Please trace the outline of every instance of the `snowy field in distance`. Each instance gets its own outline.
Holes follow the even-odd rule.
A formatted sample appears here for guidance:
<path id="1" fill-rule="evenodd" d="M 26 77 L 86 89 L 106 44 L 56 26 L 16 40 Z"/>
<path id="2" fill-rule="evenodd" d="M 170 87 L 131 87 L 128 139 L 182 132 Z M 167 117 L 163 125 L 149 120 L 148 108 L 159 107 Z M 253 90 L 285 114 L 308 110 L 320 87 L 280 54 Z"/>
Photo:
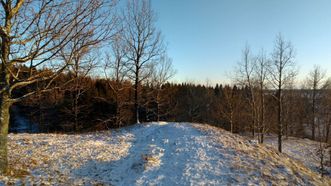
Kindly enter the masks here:
<path id="1" fill-rule="evenodd" d="M 267 147 L 253 143 L 242 137 L 212 126 L 186 123 L 171 123 L 162 122 L 144 124 L 111 131 L 74 135 L 46 134 L 9 134 L 9 159 L 14 171 L 23 169 L 27 171 L 27 175 L 19 177 L 0 176 L 0 183 L 5 184 L 14 183 L 18 184 L 75 185 L 91 185 L 96 184 L 115 185 L 240 185 L 327 185 L 331 183 L 329 178 L 322 179 L 315 173 L 296 160 L 292 160 L 288 155 L 278 153 L 271 147 Z"/>

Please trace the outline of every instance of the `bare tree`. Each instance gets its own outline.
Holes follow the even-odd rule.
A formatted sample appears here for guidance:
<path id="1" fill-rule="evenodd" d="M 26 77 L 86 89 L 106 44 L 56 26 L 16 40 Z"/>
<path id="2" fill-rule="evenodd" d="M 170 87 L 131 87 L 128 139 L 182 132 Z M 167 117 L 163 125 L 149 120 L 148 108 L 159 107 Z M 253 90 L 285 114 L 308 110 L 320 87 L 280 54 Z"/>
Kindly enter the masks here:
<path id="1" fill-rule="evenodd" d="M 325 139 L 325 143 L 329 143 L 331 142 L 330 139 L 331 121 L 331 81 L 329 81 L 330 79 L 325 83 L 329 86 L 328 87 L 325 91 L 326 95 L 325 93 L 324 97 L 325 95 L 322 106 L 322 111 L 324 119 L 324 124 Z M 331 157 L 330 158 L 331 160 Z M 331 161 L 330 162 L 331 164 Z"/>
<path id="2" fill-rule="evenodd" d="M 155 99 L 154 97 L 156 104 L 156 111 L 157 121 L 161 120 L 160 119 L 160 112 L 162 104 L 161 102 L 162 102 L 160 94 L 162 89 L 162 85 L 165 83 L 176 74 L 176 70 L 173 67 L 172 63 L 172 59 L 170 58 L 165 54 L 163 54 L 160 60 L 156 65 L 154 70 L 153 71 L 151 79 L 153 86 L 155 89 Z"/>
<path id="3" fill-rule="evenodd" d="M 315 140 L 316 135 L 315 137 L 316 122 L 318 109 L 320 102 L 317 101 L 321 99 L 321 89 L 327 88 L 326 87 L 326 71 L 323 71 L 320 66 L 315 65 L 313 69 L 309 74 L 306 80 L 306 84 L 307 88 L 311 90 L 310 101 L 311 99 L 311 113 L 312 111 L 311 120 L 311 125 L 312 139 Z"/>
<path id="4" fill-rule="evenodd" d="M 244 87 L 247 87 L 248 91 L 248 96 L 246 96 L 250 108 L 251 128 L 252 136 L 255 137 L 256 129 L 256 125 L 258 122 L 257 112 L 256 95 L 254 89 L 255 83 L 254 70 L 256 67 L 256 59 L 252 56 L 250 47 L 247 44 L 246 46 L 242 52 L 242 60 L 239 62 L 236 76 L 237 76 L 236 82 L 240 85 Z"/>
<path id="5" fill-rule="evenodd" d="M 87 106 L 82 104 L 81 103 L 80 99 L 89 88 L 90 86 L 91 85 L 86 83 L 86 79 L 90 72 L 96 67 L 97 57 L 91 54 L 83 53 L 83 51 L 79 51 L 81 52 L 77 52 L 77 55 L 81 55 L 80 56 L 74 59 L 71 63 L 73 63 L 69 69 L 69 76 L 72 81 L 65 87 L 64 87 L 62 91 L 70 92 L 70 97 L 66 98 L 71 101 L 70 102 L 71 104 L 64 108 L 65 113 L 70 115 L 73 120 L 73 122 L 74 130 L 77 131 L 82 128 L 79 122 L 81 113 L 83 109 L 83 108 Z M 69 123 L 72 124 L 72 122 Z"/>
<path id="6" fill-rule="evenodd" d="M 139 123 L 139 84 L 152 74 L 147 70 L 151 67 L 153 62 L 157 61 L 161 53 L 162 54 L 164 49 L 160 31 L 157 30 L 155 26 L 155 14 L 151 9 L 149 1 L 145 0 L 140 1 L 136 0 L 130 0 L 127 5 L 127 8 L 124 14 L 123 20 L 124 24 L 124 39 L 126 43 L 127 48 L 126 57 L 128 60 L 130 67 L 131 77 L 134 82 L 134 96 L 135 118 L 137 123 Z"/>
<path id="7" fill-rule="evenodd" d="M 314 140 L 318 139 L 319 143 L 319 147 L 317 151 L 317 154 L 320 160 L 320 172 L 322 177 L 327 173 L 325 168 L 326 162 L 326 155 L 327 145 L 330 127 L 330 109 L 328 103 L 329 102 L 328 97 L 330 85 L 330 81 L 326 77 L 326 71 L 322 70 L 320 66 L 315 65 L 313 69 L 309 74 L 306 80 L 306 87 L 309 91 L 308 97 L 310 108 L 311 113 L 310 117 L 311 127 L 311 131 L 312 139 Z M 317 135 L 316 132 L 316 127 L 317 129 Z"/>
<path id="8" fill-rule="evenodd" d="M 269 69 L 270 77 L 270 81 L 276 91 L 275 97 L 277 101 L 277 116 L 278 138 L 278 151 L 282 153 L 282 142 L 284 114 L 282 109 L 283 105 L 283 91 L 287 83 L 291 82 L 296 75 L 297 74 L 295 66 L 294 57 L 294 52 L 293 47 L 290 42 L 286 42 L 280 33 L 276 38 L 272 55 L 272 60 L 271 65 Z"/>
<path id="9" fill-rule="evenodd" d="M 331 142 L 330 138 L 331 122 L 331 79 L 329 78 L 326 82 L 327 86 L 328 84 L 326 99 L 325 101 L 323 111 L 324 109 L 324 117 L 325 117 L 324 121 L 325 125 L 324 129 L 325 133 L 325 143 L 327 143 L 328 144 L 327 149 L 329 156 L 329 166 L 331 166 Z"/>
<path id="10" fill-rule="evenodd" d="M 7 138 L 10 115 L 9 110 L 12 104 L 38 92 L 32 91 L 18 97 L 13 97 L 13 92 L 19 88 L 24 87 L 42 81 L 47 81 L 41 91 L 45 91 L 50 89 L 54 81 L 70 64 L 65 61 L 59 61 L 58 55 L 62 48 L 79 35 L 80 35 L 85 28 L 96 23 L 102 23 L 107 27 L 107 22 L 111 22 L 111 19 L 104 19 L 96 21 L 100 14 L 104 13 L 104 8 L 108 6 L 101 0 L 79 0 L 75 1 L 59 0 L 42 0 L 38 1 L 26 0 L 1 0 L 0 26 L 1 48 L 1 69 L 0 94 L 1 98 L 0 113 L 0 127 L 1 131 L 0 138 L 0 173 L 6 172 L 8 163 L 7 158 Z M 50 70 L 37 70 L 42 67 Z M 22 76 L 22 73 L 28 74 L 28 76 Z M 110 6 L 114 6 L 111 2 Z"/>
<path id="11" fill-rule="evenodd" d="M 298 98 L 299 98 L 295 89 L 295 82 L 293 78 L 292 81 L 289 81 L 286 86 L 286 90 L 282 92 L 284 93 L 283 94 L 283 136 L 284 134 L 287 139 L 289 135 L 293 135 L 294 133 L 294 128 L 296 125 L 298 110 Z"/>
<path id="12" fill-rule="evenodd" d="M 259 133 L 259 142 L 263 144 L 264 138 L 264 133 L 266 132 L 265 117 L 265 91 L 267 88 L 267 75 L 268 71 L 267 70 L 270 64 L 270 62 L 267 58 L 264 51 L 262 49 L 261 51 L 255 62 L 254 74 L 256 81 L 258 89 L 258 93 L 259 101 L 257 108 L 257 113 L 258 121 L 257 126 Z"/>
<path id="13" fill-rule="evenodd" d="M 80 105 L 79 99 L 88 89 L 89 85 L 83 82 L 84 80 L 89 73 L 96 67 L 97 63 L 97 57 L 98 49 L 103 45 L 105 41 L 109 41 L 109 39 L 114 35 L 111 31 L 116 30 L 111 28 L 116 26 L 116 22 L 114 19 L 113 25 L 104 26 L 104 19 L 109 19 L 110 14 L 99 15 L 95 13 L 91 19 L 95 19 L 92 24 L 87 25 L 79 34 L 80 27 L 76 27 L 74 32 L 76 36 L 64 47 L 60 51 L 59 56 L 64 60 L 66 64 L 70 64 L 68 67 L 68 71 L 73 80 L 74 81 L 67 86 L 70 88 L 64 88 L 68 91 L 73 93 L 72 101 L 72 105 L 69 109 L 68 107 L 66 112 L 73 116 L 74 120 L 74 127 L 76 131 L 80 129 L 79 121 L 79 116 L 81 109 L 85 105 Z"/>
<path id="14" fill-rule="evenodd" d="M 254 138 L 257 132 L 259 142 L 263 143 L 264 134 L 266 129 L 264 121 L 265 109 L 264 91 L 266 90 L 267 86 L 267 77 L 268 73 L 267 69 L 269 66 L 269 61 L 266 56 L 264 51 L 262 50 L 258 56 L 253 56 L 251 50 L 247 44 L 242 53 L 242 59 L 238 65 L 238 68 L 236 74 L 236 82 L 240 85 L 247 88 L 246 89 L 248 92 L 247 101 L 249 105 L 251 126 L 250 127 L 253 136 Z"/>
<path id="15" fill-rule="evenodd" d="M 321 118 L 317 118 L 316 120 L 318 134 L 319 136 L 319 146 L 317 150 L 317 156 L 318 156 L 320 161 L 319 162 L 320 165 L 319 170 L 322 178 L 326 173 L 327 175 L 327 171 L 325 167 L 326 165 L 327 167 L 326 158 L 326 154 L 330 152 L 327 152 L 328 148 L 328 144 L 323 142 L 326 138 L 325 133 L 325 128 L 322 128 L 322 122 L 324 122 L 326 121 L 322 121 L 322 119 Z"/>
<path id="16" fill-rule="evenodd" d="M 235 131 L 236 123 L 236 114 L 238 114 L 238 108 L 239 108 L 241 103 L 240 96 L 239 94 L 238 96 L 238 91 L 236 86 L 231 87 L 229 86 L 225 86 L 222 93 L 223 99 L 220 106 L 221 115 L 230 125 L 230 132 L 234 133 L 233 132 Z"/>
<path id="17" fill-rule="evenodd" d="M 119 127 L 121 126 L 125 116 L 123 113 L 123 107 L 128 104 L 123 96 L 123 92 L 127 87 L 125 82 L 127 78 L 128 73 L 127 62 L 125 58 L 126 52 L 127 52 L 125 42 L 123 38 L 122 31 L 118 32 L 113 39 L 111 47 L 111 52 L 107 54 L 106 60 L 104 66 L 104 70 L 105 76 L 107 80 L 108 85 L 114 94 L 116 107 L 116 112 L 115 116 L 110 118 L 111 121 L 114 121 L 115 125 Z"/>

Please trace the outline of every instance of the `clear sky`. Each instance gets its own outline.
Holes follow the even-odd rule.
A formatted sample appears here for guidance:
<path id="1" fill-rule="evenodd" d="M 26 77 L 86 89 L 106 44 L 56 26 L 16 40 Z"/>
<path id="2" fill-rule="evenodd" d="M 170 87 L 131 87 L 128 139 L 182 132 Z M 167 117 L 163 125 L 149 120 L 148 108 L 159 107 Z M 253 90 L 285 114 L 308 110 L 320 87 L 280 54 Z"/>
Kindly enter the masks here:
<path id="1" fill-rule="evenodd" d="M 193 81 L 199 83 L 205 83 L 208 78 L 213 84 L 217 82 L 223 83 L 228 81 L 227 74 L 232 71 L 234 67 L 241 57 L 241 52 L 246 43 L 251 46 L 253 52 L 258 53 L 263 47 L 269 55 L 272 51 L 273 44 L 275 37 L 278 33 L 282 33 L 285 39 L 291 41 L 296 51 L 296 61 L 300 70 L 299 78 L 302 79 L 316 63 L 328 70 L 328 75 L 331 76 L 331 0 L 152 0 L 152 6 L 158 17 L 157 26 L 163 33 L 168 49 L 169 56 L 173 58 L 174 65 L 177 70 L 177 74 L 174 80 L 178 82 L 187 81 Z"/>

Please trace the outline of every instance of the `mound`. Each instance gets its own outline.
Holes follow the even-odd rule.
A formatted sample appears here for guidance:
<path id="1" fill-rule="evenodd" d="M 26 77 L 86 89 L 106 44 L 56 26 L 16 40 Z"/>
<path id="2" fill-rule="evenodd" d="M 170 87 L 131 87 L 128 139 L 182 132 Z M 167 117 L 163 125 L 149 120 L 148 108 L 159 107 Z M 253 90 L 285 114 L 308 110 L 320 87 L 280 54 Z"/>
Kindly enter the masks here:
<path id="1" fill-rule="evenodd" d="M 240 185 L 269 185 L 273 184 L 288 185 L 326 185 L 331 183 L 328 178 L 323 179 L 302 164 L 284 154 L 277 153 L 273 148 L 257 144 L 237 135 L 232 134 L 224 130 L 206 125 L 183 123 L 171 123 L 161 122 L 144 124 L 112 131 L 75 135 L 43 134 L 10 134 L 9 139 L 9 146 L 10 162 L 13 172 L 13 176 L 1 176 L 0 179 L 3 184 L 23 184 L 86 185 L 96 184 L 115 185 L 222 185 L 229 184 Z M 19 177 L 13 177 L 18 172 L 25 172 Z"/>

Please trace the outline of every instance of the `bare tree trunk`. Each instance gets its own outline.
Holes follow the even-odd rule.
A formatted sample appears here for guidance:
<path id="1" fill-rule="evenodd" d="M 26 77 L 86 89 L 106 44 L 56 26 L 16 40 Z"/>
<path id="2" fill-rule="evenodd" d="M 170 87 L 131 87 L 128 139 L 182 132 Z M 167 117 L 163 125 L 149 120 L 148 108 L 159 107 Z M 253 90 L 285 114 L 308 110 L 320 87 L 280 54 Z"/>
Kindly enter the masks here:
<path id="1" fill-rule="evenodd" d="M 260 92 L 261 106 L 261 114 L 260 112 L 261 118 L 260 122 L 261 127 L 260 134 L 260 143 L 263 143 L 264 141 L 265 124 L 264 121 L 264 98 L 263 89 L 263 85 L 260 87 L 262 87 L 260 91 L 262 92 Z"/>
<path id="2" fill-rule="evenodd" d="M 74 122 L 75 130 L 77 131 L 79 130 L 78 117 L 79 110 L 78 106 L 79 94 L 80 94 L 79 92 L 77 83 L 76 82 L 76 87 L 74 101 L 74 120 L 75 124 Z"/>
<path id="3" fill-rule="evenodd" d="M 320 67 L 315 65 L 313 70 L 309 73 L 309 75 L 307 79 L 308 86 L 312 89 L 312 93 L 311 97 L 312 105 L 311 127 L 312 139 L 315 140 L 316 138 L 316 122 L 319 105 L 318 99 L 320 98 L 320 94 L 319 90 L 323 89 L 327 87 L 327 81 L 325 80 L 326 72 L 322 70 L 321 69 Z"/>
<path id="4" fill-rule="evenodd" d="M 116 87 L 116 91 L 113 92 L 115 92 L 116 104 L 116 110 L 115 123 L 118 128 L 121 126 L 122 122 L 122 111 L 121 113 L 122 105 L 122 100 L 120 100 L 119 93 L 120 95 L 119 91 L 121 84 L 119 81 L 119 78 L 117 74 Z"/>
<path id="5" fill-rule="evenodd" d="M 289 131 L 288 133 L 289 129 L 288 121 L 285 121 L 284 124 L 285 125 L 284 129 L 285 139 L 288 139 L 288 135 Z"/>
<path id="6" fill-rule="evenodd" d="M 233 132 L 233 127 L 234 129 L 233 124 L 233 113 L 231 110 L 230 117 L 230 130 L 232 134 Z"/>
<path id="7" fill-rule="evenodd" d="M 281 152 L 282 152 L 282 134 L 283 130 L 282 115 L 283 115 L 282 110 L 282 90 L 281 86 L 279 86 L 278 95 L 278 151 Z M 282 83 L 278 84 L 281 85 L 281 84 Z"/>
<path id="8" fill-rule="evenodd" d="M 331 122 L 330 118 L 328 118 L 328 122 L 326 128 L 326 134 L 325 139 L 325 143 L 328 143 L 329 139 L 330 131 Z M 331 164 L 331 161 L 330 162 Z"/>
<path id="9" fill-rule="evenodd" d="M 255 134 L 256 120 L 256 119 L 255 104 L 253 92 L 250 87 L 250 91 L 252 95 L 252 134 L 253 138 L 255 138 Z"/>
<path id="10" fill-rule="evenodd" d="M 10 115 L 9 111 L 12 104 L 11 97 L 11 91 L 7 88 L 6 87 L 10 86 L 10 75 L 9 70 L 12 70 L 12 65 L 8 64 L 10 60 L 9 61 L 10 47 L 10 42 L 11 42 L 8 35 L 6 34 L 1 34 L 1 83 L 5 89 L 3 93 L 2 91 L 1 97 L 0 104 L 0 132 L 1 130 L 0 139 L 0 172 L 1 174 L 6 173 L 6 172 L 8 168 L 7 145 L 7 141 L 8 131 L 10 119 Z M 6 15 L 6 20 L 5 27 L 6 25 L 6 30 L 8 34 L 11 29 L 11 21 L 6 21 L 10 19 L 8 13 Z"/>
<path id="11" fill-rule="evenodd" d="M 139 70 L 136 70 L 136 74 L 134 88 L 134 101 L 135 117 L 136 123 L 140 123 L 139 118 L 139 101 L 138 92 L 139 76 Z"/>
<path id="12" fill-rule="evenodd" d="M 318 119 L 317 123 L 318 133 L 319 145 L 318 154 L 320 162 L 319 161 L 320 165 L 320 171 L 321 177 L 324 177 L 325 172 L 324 163 L 325 154 L 323 142 L 323 131 L 321 131 L 320 124 L 320 120 Z"/>
<path id="13" fill-rule="evenodd" d="M 278 94 L 274 97 L 277 101 L 278 111 L 277 110 L 278 140 L 278 151 L 282 153 L 282 142 L 284 114 L 283 111 L 283 97 L 282 92 L 284 86 L 292 82 L 297 73 L 296 74 L 294 58 L 293 48 L 290 42 L 286 42 L 282 37 L 280 33 L 276 38 L 274 51 L 272 55 L 273 57 L 273 63 L 269 71 L 271 77 L 271 82 Z"/>
<path id="14" fill-rule="evenodd" d="M 160 113 L 159 109 L 160 111 L 159 97 L 159 88 L 157 88 L 156 93 L 156 108 L 157 122 L 161 121 L 160 120 Z"/>
<path id="15" fill-rule="evenodd" d="M 312 140 L 315 140 L 315 117 L 316 113 L 315 115 L 316 111 L 315 109 L 316 101 L 316 88 L 315 83 L 314 81 L 313 91 L 313 95 L 312 102 L 313 100 L 312 105 Z"/>
<path id="16" fill-rule="evenodd" d="M 121 109 L 120 111 L 121 107 L 119 104 L 119 101 L 115 101 L 117 102 L 116 109 L 116 116 L 115 120 L 117 120 L 115 122 L 117 127 L 119 128 L 121 125 L 121 119 L 122 115 L 121 114 Z M 117 98 L 116 98 L 116 100 L 120 100 Z M 119 96 L 115 96 L 117 97 Z"/>
<path id="17" fill-rule="evenodd" d="M 0 137 L 0 174 L 2 174 L 6 173 L 8 167 L 7 150 L 7 138 L 9 125 L 10 117 L 10 113 L 9 113 L 12 103 L 9 97 L 9 94 L 4 94 L 6 93 L 2 94 L 0 106 L 0 128 L 1 132 Z"/>

